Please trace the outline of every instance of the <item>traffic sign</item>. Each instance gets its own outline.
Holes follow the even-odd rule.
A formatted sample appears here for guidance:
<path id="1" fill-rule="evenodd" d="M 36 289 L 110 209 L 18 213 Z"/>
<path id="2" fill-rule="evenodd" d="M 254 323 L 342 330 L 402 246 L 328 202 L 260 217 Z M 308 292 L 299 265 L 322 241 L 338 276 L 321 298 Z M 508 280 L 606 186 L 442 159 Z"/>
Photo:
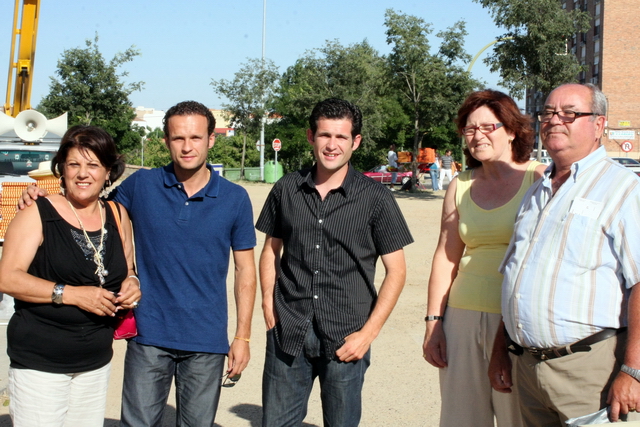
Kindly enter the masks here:
<path id="1" fill-rule="evenodd" d="M 272 143 L 273 148 L 276 152 L 281 150 L 281 141 L 278 139 L 274 139 Z"/>
<path id="2" fill-rule="evenodd" d="M 625 141 L 621 144 L 621 149 L 625 152 L 627 153 L 633 150 L 633 145 L 631 141 Z"/>

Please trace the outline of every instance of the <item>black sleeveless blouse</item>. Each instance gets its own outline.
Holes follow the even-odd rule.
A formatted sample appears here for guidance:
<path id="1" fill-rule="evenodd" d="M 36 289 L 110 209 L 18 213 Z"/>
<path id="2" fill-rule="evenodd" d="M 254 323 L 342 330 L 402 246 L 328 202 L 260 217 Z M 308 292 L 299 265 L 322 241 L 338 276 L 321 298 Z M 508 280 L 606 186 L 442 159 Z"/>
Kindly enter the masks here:
<path id="1" fill-rule="evenodd" d="M 7 329 L 8 353 L 13 368 L 31 369 L 53 373 L 73 373 L 98 369 L 109 363 L 112 357 L 113 328 L 116 320 L 110 317 L 94 315 L 75 306 L 31 303 L 15 299 L 15 312 L 10 321 Z M 37 277 L 71 286 L 100 286 L 93 257 L 93 250 L 87 242 L 82 230 L 71 225 L 62 218 L 47 198 L 38 198 L 36 202 L 41 217 L 44 239 L 27 272 Z M 117 293 L 128 272 L 124 251 L 113 212 L 107 204 L 103 256 L 105 268 L 108 272 L 104 289 Z M 100 231 L 87 232 L 97 249 L 99 245 Z"/>

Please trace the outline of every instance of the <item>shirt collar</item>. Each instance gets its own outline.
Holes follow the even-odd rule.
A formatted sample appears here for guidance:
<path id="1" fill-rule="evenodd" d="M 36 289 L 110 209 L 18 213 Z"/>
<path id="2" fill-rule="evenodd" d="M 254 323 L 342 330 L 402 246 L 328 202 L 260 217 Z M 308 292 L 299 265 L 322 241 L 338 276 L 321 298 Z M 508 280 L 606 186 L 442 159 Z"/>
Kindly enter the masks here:
<path id="1" fill-rule="evenodd" d="M 597 149 L 579 161 L 575 162 L 571 165 L 571 175 L 573 178 L 574 182 L 577 181 L 579 175 L 584 171 L 585 171 L 598 162 L 607 157 L 606 151 L 603 145 L 600 145 Z M 545 182 L 550 180 L 550 176 L 556 166 L 552 163 L 544 172 L 544 178 Z"/>
<path id="2" fill-rule="evenodd" d="M 206 164 L 207 169 L 210 171 L 210 179 L 204 188 L 204 195 L 208 197 L 218 197 L 220 178 L 217 173 L 210 164 Z M 174 168 L 174 163 L 172 162 L 162 168 L 163 180 L 165 187 L 178 187 L 182 188 L 182 183 L 177 180 Z M 203 190 L 201 190 L 195 194 L 200 194 Z"/>
<path id="3" fill-rule="evenodd" d="M 340 192 L 346 197 L 350 191 L 349 189 L 353 186 L 354 178 L 357 172 L 351 163 L 349 161 L 347 174 L 341 186 L 330 191 L 335 192 Z M 300 187 L 305 186 L 315 190 L 316 186 L 314 181 L 314 177 L 316 173 L 317 169 L 317 164 L 314 164 L 311 168 L 303 172 L 302 176 L 302 180 L 300 183 Z"/>

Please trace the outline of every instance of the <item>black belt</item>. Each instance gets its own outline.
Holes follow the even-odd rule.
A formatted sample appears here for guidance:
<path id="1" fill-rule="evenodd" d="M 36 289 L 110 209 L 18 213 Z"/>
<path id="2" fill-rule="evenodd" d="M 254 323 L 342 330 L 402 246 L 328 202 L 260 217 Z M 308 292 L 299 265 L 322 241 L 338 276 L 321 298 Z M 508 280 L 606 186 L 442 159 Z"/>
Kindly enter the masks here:
<path id="1" fill-rule="evenodd" d="M 548 348 L 544 349 L 534 348 L 523 348 L 524 352 L 525 350 L 535 358 L 541 361 L 553 359 L 579 352 L 587 352 L 591 350 L 591 345 L 595 344 L 601 341 L 605 340 L 625 331 L 626 331 L 626 327 L 618 329 L 605 329 L 595 334 L 578 341 L 572 344 L 562 347 Z"/>

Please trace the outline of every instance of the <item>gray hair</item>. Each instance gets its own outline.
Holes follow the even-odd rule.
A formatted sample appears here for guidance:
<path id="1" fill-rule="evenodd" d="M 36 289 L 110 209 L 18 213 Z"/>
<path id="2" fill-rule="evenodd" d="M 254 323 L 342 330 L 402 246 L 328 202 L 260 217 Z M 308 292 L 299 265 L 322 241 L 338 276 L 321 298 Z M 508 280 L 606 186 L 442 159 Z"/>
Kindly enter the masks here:
<path id="1" fill-rule="evenodd" d="M 591 91 L 592 95 L 591 108 L 593 113 L 597 114 L 599 116 L 606 116 L 607 112 L 607 101 L 606 97 L 602 91 L 594 84 L 589 83 L 584 85 L 586 87 Z M 595 120 L 595 116 L 594 118 L 591 120 Z"/>

